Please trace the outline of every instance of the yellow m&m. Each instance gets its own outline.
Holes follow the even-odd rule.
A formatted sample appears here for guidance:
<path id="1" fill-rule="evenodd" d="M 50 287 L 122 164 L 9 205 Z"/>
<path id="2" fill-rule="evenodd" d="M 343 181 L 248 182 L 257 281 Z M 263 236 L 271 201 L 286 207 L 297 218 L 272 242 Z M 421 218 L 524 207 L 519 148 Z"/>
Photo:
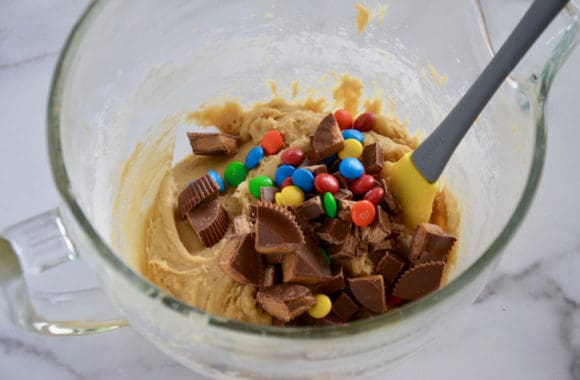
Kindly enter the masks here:
<path id="1" fill-rule="evenodd" d="M 361 158 L 364 149 L 362 143 L 355 139 L 346 139 L 344 142 L 344 147 L 338 154 L 339 158 L 342 160 L 350 157 L 358 159 Z"/>
<path id="2" fill-rule="evenodd" d="M 304 198 L 304 193 L 299 187 L 292 185 L 283 188 L 280 192 L 276 193 L 275 198 L 276 203 L 280 206 L 283 207 L 289 206 L 296 207 L 304 202 L 305 196 Z"/>
<path id="3" fill-rule="evenodd" d="M 312 317 L 316 319 L 320 319 L 326 317 L 330 312 L 332 308 L 332 302 L 328 296 L 324 294 L 315 295 L 316 304 L 308 310 L 308 314 Z"/>

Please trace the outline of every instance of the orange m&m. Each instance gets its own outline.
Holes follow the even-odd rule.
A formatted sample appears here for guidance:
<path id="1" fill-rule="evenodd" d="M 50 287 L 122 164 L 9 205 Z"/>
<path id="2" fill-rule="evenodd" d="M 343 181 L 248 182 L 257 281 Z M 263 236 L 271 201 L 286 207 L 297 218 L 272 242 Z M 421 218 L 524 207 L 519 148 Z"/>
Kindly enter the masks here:
<path id="1" fill-rule="evenodd" d="M 284 145 L 284 138 L 280 131 L 276 130 L 271 130 L 264 134 L 262 138 L 261 145 L 265 152 L 269 155 L 275 154 L 281 150 Z"/>
<path id="2" fill-rule="evenodd" d="M 362 200 L 355 203 L 352 208 L 351 213 L 351 219 L 356 225 L 361 227 L 365 227 L 371 224 L 375 220 L 376 210 L 374 204 L 366 200 Z"/>

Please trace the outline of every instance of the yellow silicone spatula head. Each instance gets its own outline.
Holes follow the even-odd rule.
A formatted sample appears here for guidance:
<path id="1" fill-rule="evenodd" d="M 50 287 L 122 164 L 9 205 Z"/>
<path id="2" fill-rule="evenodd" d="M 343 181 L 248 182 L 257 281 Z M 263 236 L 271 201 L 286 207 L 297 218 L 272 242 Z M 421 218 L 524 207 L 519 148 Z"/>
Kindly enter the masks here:
<path id="1" fill-rule="evenodd" d="M 504 80 L 543 31 L 569 0 L 535 0 L 508 38 L 481 74 L 454 108 L 426 140 L 413 152 L 406 155 L 386 169 L 393 194 L 401 204 L 404 222 L 413 229 L 420 223 L 428 221 L 431 214 L 433 201 L 438 187 L 437 183 L 438 179 L 455 149 L 485 106 Z"/>
<path id="2" fill-rule="evenodd" d="M 395 197 L 401 205 L 403 220 L 406 225 L 413 229 L 419 224 L 429 221 L 432 211 L 432 207 L 435 195 L 438 189 L 438 181 L 431 183 L 427 180 L 415 166 L 411 159 L 411 153 L 407 153 L 398 161 L 386 167 L 387 175 L 389 178 L 390 189 Z"/>

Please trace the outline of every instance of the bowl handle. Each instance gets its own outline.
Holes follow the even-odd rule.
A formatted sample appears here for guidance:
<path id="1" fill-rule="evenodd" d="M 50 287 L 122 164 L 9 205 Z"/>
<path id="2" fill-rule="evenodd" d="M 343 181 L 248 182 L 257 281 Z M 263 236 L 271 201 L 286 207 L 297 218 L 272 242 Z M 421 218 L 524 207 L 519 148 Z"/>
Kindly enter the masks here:
<path id="1" fill-rule="evenodd" d="M 86 263 L 80 259 L 72 243 L 67 237 L 58 212 L 54 209 L 20 222 L 0 232 L 0 285 L 7 300 L 11 319 L 18 325 L 39 334 L 53 336 L 82 335 L 109 331 L 129 325 L 127 321 L 121 318 L 102 290 L 96 277 L 89 269 Z"/>

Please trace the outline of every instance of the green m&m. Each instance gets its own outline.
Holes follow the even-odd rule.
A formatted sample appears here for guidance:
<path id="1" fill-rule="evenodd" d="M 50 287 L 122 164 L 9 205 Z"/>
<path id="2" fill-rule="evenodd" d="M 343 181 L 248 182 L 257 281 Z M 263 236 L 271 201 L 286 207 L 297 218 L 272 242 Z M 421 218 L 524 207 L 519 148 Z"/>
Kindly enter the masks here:
<path id="1" fill-rule="evenodd" d="M 326 192 L 323 197 L 323 206 L 324 210 L 328 216 L 328 217 L 332 218 L 335 218 L 337 214 L 337 202 L 335 198 L 332 193 L 328 192 Z"/>
<path id="2" fill-rule="evenodd" d="M 261 187 L 273 187 L 274 183 L 273 179 L 264 175 L 260 175 L 253 178 L 249 181 L 249 191 L 255 198 L 260 199 L 261 197 Z"/>
<path id="3" fill-rule="evenodd" d="M 247 169 L 243 163 L 238 161 L 235 161 L 228 164 L 226 168 L 224 173 L 224 177 L 227 183 L 231 186 L 235 187 L 237 186 L 246 179 L 248 173 Z"/>

